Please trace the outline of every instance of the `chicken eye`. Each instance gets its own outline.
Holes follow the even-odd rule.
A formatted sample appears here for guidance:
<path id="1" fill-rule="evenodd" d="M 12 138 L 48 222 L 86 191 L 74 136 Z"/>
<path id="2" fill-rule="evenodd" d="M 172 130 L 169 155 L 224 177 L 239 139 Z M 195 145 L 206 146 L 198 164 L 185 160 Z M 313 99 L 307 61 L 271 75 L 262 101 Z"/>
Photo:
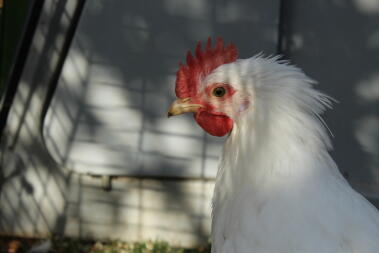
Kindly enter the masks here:
<path id="1" fill-rule="evenodd" d="M 213 90 L 213 95 L 217 97 L 223 97 L 225 95 L 226 91 L 224 87 L 218 87 Z"/>

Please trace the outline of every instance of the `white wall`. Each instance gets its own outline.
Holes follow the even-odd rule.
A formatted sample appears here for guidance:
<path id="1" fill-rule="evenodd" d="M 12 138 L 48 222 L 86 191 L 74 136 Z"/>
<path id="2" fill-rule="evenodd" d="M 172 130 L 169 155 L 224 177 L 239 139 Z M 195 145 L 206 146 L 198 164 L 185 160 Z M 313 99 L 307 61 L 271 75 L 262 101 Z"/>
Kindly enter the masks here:
<path id="1" fill-rule="evenodd" d="M 179 60 L 184 60 L 186 49 L 192 49 L 198 40 L 204 40 L 209 36 L 223 36 L 226 42 L 233 41 L 239 49 L 241 59 L 262 51 L 268 54 L 275 53 L 279 6 L 279 1 L 204 1 L 198 0 L 122 1 L 87 1 L 46 118 L 40 122 L 42 105 L 77 1 L 52 0 L 46 2 L 13 106 L 2 145 L 0 189 L 0 233 L 29 236 L 42 236 L 57 234 L 86 238 L 137 240 L 158 238 L 168 240 L 172 243 L 191 246 L 206 242 L 210 231 L 210 204 L 220 140 L 206 135 L 198 128 L 189 115 L 167 120 L 165 116 L 166 108 L 173 98 L 174 76 Z M 313 78 L 319 81 L 319 88 L 340 101 L 326 116 L 326 121 L 334 134 L 333 140 L 335 149 L 332 153 L 338 164 L 353 185 L 376 203 L 378 190 L 379 132 L 378 106 L 379 8 L 377 1 L 363 0 L 339 1 L 293 1 L 285 1 L 283 53 Z M 103 191 L 103 183 L 107 178 L 89 176 L 87 172 L 92 174 L 123 175 L 112 180 L 112 191 Z M 171 178 L 163 180 L 154 177 L 163 175 Z M 151 177 L 140 180 L 134 176 Z"/>
<path id="2" fill-rule="evenodd" d="M 208 136 L 200 130 L 189 115 L 167 120 L 166 109 L 173 98 L 174 78 L 178 62 L 184 59 L 187 49 L 193 49 L 198 40 L 205 40 L 209 37 L 222 36 L 226 42 L 233 42 L 238 46 L 242 59 L 263 51 L 271 55 L 276 49 L 279 1 L 176 1 L 126 1 L 122 0 L 104 1 L 86 1 L 79 25 L 70 48 L 51 104 L 44 120 L 40 121 L 42 107 L 77 1 L 46 1 L 43 12 L 10 115 L 2 147 L 2 156 L 0 212 L 0 233 L 37 237 L 56 234 L 87 238 L 135 240 L 162 238 L 178 245 L 192 246 L 207 242 L 210 231 L 210 203 L 221 140 Z M 103 191 L 103 177 L 94 177 L 88 174 L 123 175 L 112 180 L 112 191 Z M 151 179 L 139 179 L 132 176 L 149 176 Z M 161 180 L 155 176 L 165 176 L 171 179 Z"/>
<path id="3" fill-rule="evenodd" d="M 288 42 L 285 51 L 294 64 L 300 67 L 310 76 L 319 82 L 318 88 L 340 101 L 334 105 L 334 109 L 327 112 L 324 118 L 334 135 L 333 141 L 334 149 L 331 154 L 344 174 L 355 187 L 370 196 L 372 201 L 377 204 L 379 176 L 379 2 L 367 0 L 335 1 L 312 1 L 306 0 L 304 1 L 290 1 L 287 6 Z"/>

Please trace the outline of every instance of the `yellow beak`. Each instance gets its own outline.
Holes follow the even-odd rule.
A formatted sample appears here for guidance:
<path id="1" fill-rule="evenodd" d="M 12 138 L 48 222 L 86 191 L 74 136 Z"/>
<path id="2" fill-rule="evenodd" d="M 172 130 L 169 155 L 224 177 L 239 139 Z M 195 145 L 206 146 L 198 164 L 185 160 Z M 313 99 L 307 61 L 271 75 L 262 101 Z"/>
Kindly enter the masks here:
<path id="1" fill-rule="evenodd" d="M 191 103 L 191 98 L 185 98 L 181 99 L 178 99 L 173 102 L 170 106 L 168 110 L 167 116 L 169 117 L 174 116 L 185 113 L 190 112 L 197 112 L 200 108 L 204 107 L 203 106 L 199 104 L 195 104 Z"/>

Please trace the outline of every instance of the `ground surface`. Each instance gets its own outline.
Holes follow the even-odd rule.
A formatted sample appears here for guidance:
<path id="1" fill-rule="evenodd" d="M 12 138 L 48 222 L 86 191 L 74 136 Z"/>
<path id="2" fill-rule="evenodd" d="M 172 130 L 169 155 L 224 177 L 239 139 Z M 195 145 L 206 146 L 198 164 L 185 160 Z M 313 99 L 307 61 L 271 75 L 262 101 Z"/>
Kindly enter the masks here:
<path id="1" fill-rule="evenodd" d="M 119 241 L 109 242 L 82 241 L 82 240 L 55 237 L 50 239 L 32 239 L 8 237 L 0 237 L 0 253 L 210 253 L 210 245 L 203 248 L 193 249 L 186 249 L 171 247 L 167 242 L 159 241 L 154 241 L 134 243 L 127 243 Z"/>

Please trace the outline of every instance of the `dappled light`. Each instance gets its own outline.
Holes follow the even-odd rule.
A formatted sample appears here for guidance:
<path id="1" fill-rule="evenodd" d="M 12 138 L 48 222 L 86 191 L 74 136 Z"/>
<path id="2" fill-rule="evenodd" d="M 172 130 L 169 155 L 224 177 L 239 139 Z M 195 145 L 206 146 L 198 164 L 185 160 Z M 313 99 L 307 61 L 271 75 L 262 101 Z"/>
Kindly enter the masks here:
<path id="1" fill-rule="evenodd" d="M 131 241 L 153 239 L 165 239 L 175 245 L 194 246 L 207 243 L 210 232 L 211 198 L 222 140 L 208 135 L 197 126 L 190 115 L 167 119 L 167 107 L 174 98 L 175 77 L 179 61 L 184 59 L 186 51 L 193 48 L 194 42 L 211 37 L 221 36 L 238 44 L 240 53 L 246 57 L 263 50 L 273 53 L 276 45 L 277 4 L 262 3 L 252 4 L 248 1 L 229 2 L 169 1 L 155 1 L 148 5 L 137 1 L 86 1 L 61 73 L 56 72 L 66 38 L 80 1 L 53 0 L 45 2 L 11 114 L 2 153 L 2 164 L 5 168 L 1 175 L 2 202 L 0 228 L 5 234 L 39 237 L 61 235 L 97 239 L 121 239 Z M 50 104 L 45 104 L 51 81 L 57 73 L 59 78 Z M 262 34 L 262 38 L 246 37 L 246 32 Z M 256 15 L 249 15 L 248 9 L 252 10 Z M 266 15 L 257 15 L 265 9 Z M 245 15 L 236 15 L 243 10 Z"/>
<path id="2" fill-rule="evenodd" d="M 218 159 L 205 153 L 207 149 L 216 149 L 219 154 L 221 147 L 220 142 L 205 142 L 205 134 L 193 124 L 191 117 L 186 116 L 169 122 L 165 117 L 167 104 L 173 99 L 166 94 L 172 94 L 176 64 L 173 60 L 178 60 L 180 53 L 173 50 L 167 53 L 154 46 L 157 35 L 152 29 L 153 25 L 144 12 L 140 12 L 138 4 L 130 4 L 118 2 L 100 9 L 97 5 L 87 5 L 72 44 L 58 83 L 57 89 L 48 112 L 44 125 L 44 135 L 48 149 L 57 162 L 75 171 L 94 174 L 123 175 L 137 175 L 185 177 L 214 177 L 218 167 L 205 167 L 205 163 L 217 164 L 207 161 Z M 196 8 L 205 9 L 189 3 L 189 8 L 195 8 L 195 14 L 186 11 L 187 18 L 196 19 L 196 15 L 205 15 L 198 12 Z M 107 41 L 97 35 L 99 28 L 107 33 Z M 174 4 L 167 7 L 168 17 L 176 10 Z M 110 32 L 108 26 L 114 23 L 121 23 Z M 99 24 L 98 19 L 110 21 Z M 177 9 L 176 15 L 183 15 Z M 164 7 L 160 7 L 162 12 L 166 11 Z M 131 15 L 125 15 L 126 10 Z"/>
<path id="3" fill-rule="evenodd" d="M 357 189 L 371 191 L 377 183 L 377 177 L 379 153 L 371 148 L 367 149 L 371 142 L 378 142 L 377 131 L 373 126 L 378 113 L 379 100 L 377 96 L 378 86 L 378 61 L 379 49 L 376 45 L 376 39 L 378 31 L 377 21 L 379 14 L 376 10 L 378 1 L 364 0 L 353 0 L 351 1 L 318 1 L 313 4 L 313 8 L 308 8 L 310 1 L 292 3 L 293 7 L 289 13 L 288 25 L 291 36 L 286 40 L 284 51 L 292 63 L 302 68 L 310 77 L 315 79 L 318 83 L 317 87 L 333 97 L 339 102 L 334 104 L 334 109 L 326 112 L 325 120 L 334 136 L 332 140 L 334 148 L 332 155 L 341 170 L 353 185 L 357 185 Z M 301 38 L 302 45 L 300 49 L 296 38 Z M 375 195 L 372 191 L 371 196 Z"/>
<path id="4" fill-rule="evenodd" d="M 379 40 L 379 6 L 376 0 L 326 1 L 283 1 L 287 13 L 279 19 L 279 1 L 190 1 L 178 0 L 134 1 L 85 1 L 72 41 L 67 46 L 67 58 L 63 53 L 76 11 L 81 1 L 54 0 L 45 2 L 25 67 L 21 78 L 1 145 L 0 189 L 1 193 L 0 230 L 2 234 L 32 237 L 69 236 L 85 239 L 135 241 L 153 239 L 167 240 L 174 245 L 190 247 L 208 243 L 211 224 L 211 199 L 222 146 L 227 137 L 219 138 L 207 134 L 196 123 L 192 113 L 167 119 L 167 108 L 175 99 L 175 81 L 179 61 L 185 62 L 186 51 L 193 50 L 197 41 L 205 42 L 208 37 L 223 37 L 226 43 L 233 42 L 238 48 L 240 58 L 247 58 L 262 52 L 265 57 L 275 54 L 277 47 L 283 56 L 318 82 L 316 88 L 339 100 L 326 114 L 325 120 L 334 136 L 331 154 L 343 173 L 353 185 L 378 205 L 379 155 L 379 74 L 378 70 Z M 314 174 L 294 175 L 289 171 L 274 171 L 272 177 L 285 182 L 300 180 L 312 183 Z M 239 149 L 233 150 L 235 159 L 248 150 L 250 132 L 246 132 Z M 215 77 L 231 83 L 240 81 L 235 69 L 230 68 L 226 75 Z M 286 24 L 281 34 L 283 42 L 278 46 L 278 26 L 281 21 Z M 267 126 L 267 131 L 279 127 L 286 118 L 279 115 L 275 126 Z M 243 114 L 251 104 L 241 104 L 238 113 Z M 245 64 L 239 70 L 244 73 L 253 71 Z M 59 59 L 63 59 L 62 72 L 58 71 Z M 273 145 L 272 149 L 292 149 Z M 260 180 L 247 177 L 241 180 Z"/>

